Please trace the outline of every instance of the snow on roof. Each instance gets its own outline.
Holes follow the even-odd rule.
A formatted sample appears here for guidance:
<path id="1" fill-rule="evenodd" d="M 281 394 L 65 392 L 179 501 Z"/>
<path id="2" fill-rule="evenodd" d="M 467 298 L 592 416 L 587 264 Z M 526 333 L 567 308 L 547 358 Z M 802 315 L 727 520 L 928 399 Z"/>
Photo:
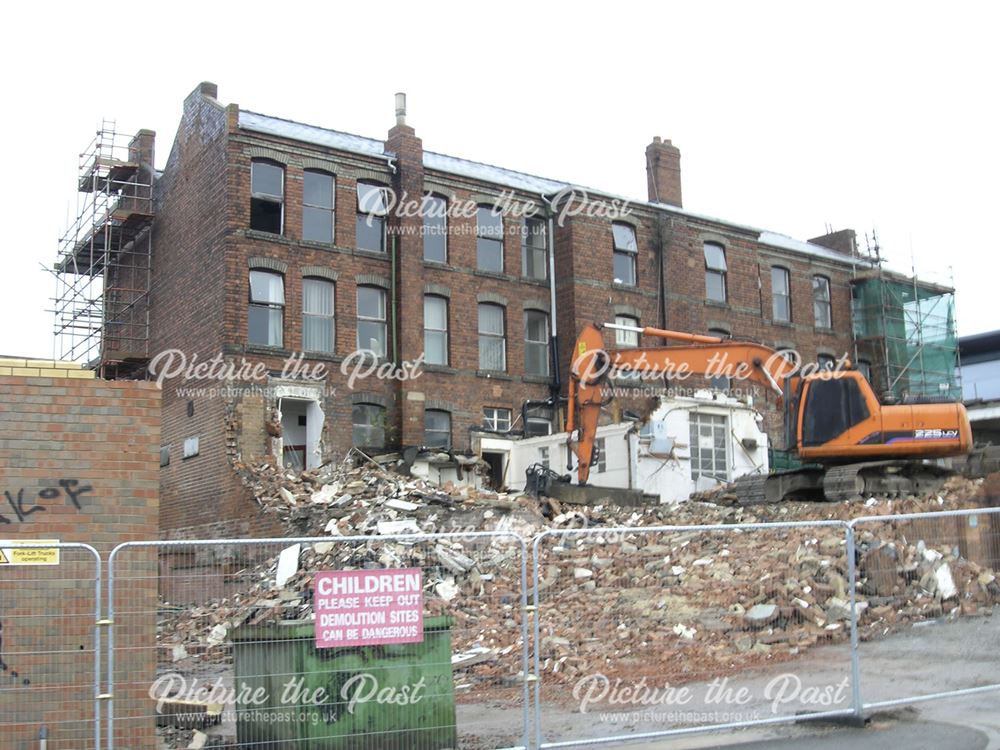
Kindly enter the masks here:
<path id="1" fill-rule="evenodd" d="M 756 233 L 760 242 L 778 248 L 843 263 L 871 264 L 865 259 L 852 257 L 817 244 L 795 239 L 789 236 L 745 225 L 667 204 L 636 200 L 606 192 L 456 157 L 425 151 L 423 161 L 425 168 L 540 195 L 551 195 L 570 188 L 585 190 L 591 195 L 613 198 L 636 205 L 641 205 Z M 328 147 L 333 149 L 387 159 L 394 155 L 385 151 L 383 141 L 248 111 L 239 111 L 239 128 Z"/>
<path id="2" fill-rule="evenodd" d="M 348 152 L 384 158 L 391 155 L 385 153 L 383 141 L 278 118 L 240 109 L 238 123 L 240 128 L 267 134 L 310 143 Z"/>
<path id="3" fill-rule="evenodd" d="M 426 168 L 468 177 L 533 193 L 544 194 L 556 193 L 571 186 L 567 183 L 548 179 L 495 166 L 431 152 L 425 152 L 423 161 Z"/>
<path id="4" fill-rule="evenodd" d="M 865 258 L 853 257 L 829 248 L 813 243 L 800 240 L 778 233 L 762 230 L 758 238 L 761 243 L 788 250 L 795 251 L 836 261 L 845 262 L 851 261 L 863 265 L 871 265 L 871 261 Z"/>

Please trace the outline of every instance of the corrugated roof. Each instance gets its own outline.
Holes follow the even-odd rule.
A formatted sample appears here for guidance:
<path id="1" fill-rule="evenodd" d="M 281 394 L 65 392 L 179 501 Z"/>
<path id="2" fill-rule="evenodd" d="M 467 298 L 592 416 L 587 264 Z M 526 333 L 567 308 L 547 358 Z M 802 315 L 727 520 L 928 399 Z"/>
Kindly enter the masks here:
<path id="1" fill-rule="evenodd" d="M 585 190 L 591 195 L 618 199 L 636 205 L 646 206 L 702 220 L 756 233 L 760 242 L 777 248 L 837 262 L 871 265 L 865 258 L 854 258 L 822 246 L 785 235 L 665 204 L 633 199 L 598 190 L 447 155 L 425 151 L 423 158 L 424 168 L 469 178 L 538 195 L 551 195 L 570 188 Z M 393 154 L 385 151 L 383 141 L 248 111 L 242 109 L 239 113 L 239 127 L 257 132 L 323 146 L 338 150 L 386 159 L 393 158 Z"/>

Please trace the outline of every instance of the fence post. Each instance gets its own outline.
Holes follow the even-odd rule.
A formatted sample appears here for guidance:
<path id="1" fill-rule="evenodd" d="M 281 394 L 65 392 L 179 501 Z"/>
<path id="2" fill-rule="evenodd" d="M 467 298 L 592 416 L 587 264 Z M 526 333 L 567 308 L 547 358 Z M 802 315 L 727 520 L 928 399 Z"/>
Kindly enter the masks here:
<path id="1" fill-rule="evenodd" d="M 549 535 L 549 531 L 544 531 L 534 537 L 532 545 L 532 577 L 531 581 L 532 593 L 533 631 L 533 671 L 534 693 L 534 709 L 533 716 L 534 722 L 535 748 L 539 748 L 542 743 L 541 716 L 541 682 L 539 645 L 540 641 L 539 587 L 540 575 L 539 559 L 540 555 L 539 544 L 544 537 Z"/>
<path id="2" fill-rule="evenodd" d="M 864 720 L 863 711 L 863 704 L 860 681 L 860 663 L 858 635 L 857 584 L 856 545 L 853 521 L 846 523 L 846 542 L 847 546 L 849 597 L 850 623 L 850 644 L 852 684 L 852 705 L 855 723 L 863 724 Z"/>

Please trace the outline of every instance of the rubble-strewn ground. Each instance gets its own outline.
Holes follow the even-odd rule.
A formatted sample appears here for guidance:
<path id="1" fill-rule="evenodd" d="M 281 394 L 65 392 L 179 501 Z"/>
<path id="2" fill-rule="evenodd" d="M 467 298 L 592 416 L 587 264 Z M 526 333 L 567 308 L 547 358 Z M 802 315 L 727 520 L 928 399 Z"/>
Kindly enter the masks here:
<path id="1" fill-rule="evenodd" d="M 291 475 L 270 465 L 240 468 L 264 512 L 277 514 L 291 536 L 319 536 L 330 540 L 301 546 L 297 569 L 282 587 L 276 584 L 278 548 L 240 557 L 241 567 L 227 574 L 225 594 L 214 599 L 165 603 L 158 634 L 164 667 L 182 672 L 209 663 L 225 665 L 231 661 L 230 632 L 243 625 L 311 618 L 311 582 L 316 571 L 354 567 L 421 567 L 425 575 L 425 613 L 451 615 L 457 700 L 519 702 L 522 671 L 521 605 L 523 565 L 530 562 L 530 539 L 541 531 L 586 528 L 593 532 L 548 535 L 539 545 L 540 656 L 544 687 L 570 686 L 588 673 L 677 684 L 735 673 L 771 662 L 792 659 L 817 644 L 843 643 L 849 636 L 848 570 L 844 530 L 834 527 L 707 531 L 641 531 L 645 527 L 830 520 L 979 507 L 981 480 L 950 479 L 942 493 L 922 498 L 872 498 L 866 503 L 788 503 L 740 508 L 725 488 L 679 505 L 638 508 L 561 506 L 556 502 L 467 489 L 439 488 L 395 473 L 389 466 L 362 457 L 358 466 L 344 465 Z M 956 520 L 865 523 L 857 529 L 859 636 L 874 639 L 926 618 L 989 614 L 1000 598 L 991 550 L 1000 526 L 980 515 L 979 537 L 968 540 Z M 433 541 L 349 541 L 343 537 L 450 531 L 514 532 L 529 541 L 528 560 L 514 539 L 465 537 Z"/>

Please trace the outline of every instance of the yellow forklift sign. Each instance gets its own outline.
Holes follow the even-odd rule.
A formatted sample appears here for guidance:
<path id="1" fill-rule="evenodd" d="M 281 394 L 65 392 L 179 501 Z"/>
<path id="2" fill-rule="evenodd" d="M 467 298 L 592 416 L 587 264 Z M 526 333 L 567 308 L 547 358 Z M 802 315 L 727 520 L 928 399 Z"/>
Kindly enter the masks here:
<path id="1" fill-rule="evenodd" d="M 36 565 L 59 565 L 59 548 L 26 548 L 21 545 L 28 544 L 58 544 L 59 540 L 50 540 L 0 540 L 0 566 L 9 565 L 19 566 Z"/>

